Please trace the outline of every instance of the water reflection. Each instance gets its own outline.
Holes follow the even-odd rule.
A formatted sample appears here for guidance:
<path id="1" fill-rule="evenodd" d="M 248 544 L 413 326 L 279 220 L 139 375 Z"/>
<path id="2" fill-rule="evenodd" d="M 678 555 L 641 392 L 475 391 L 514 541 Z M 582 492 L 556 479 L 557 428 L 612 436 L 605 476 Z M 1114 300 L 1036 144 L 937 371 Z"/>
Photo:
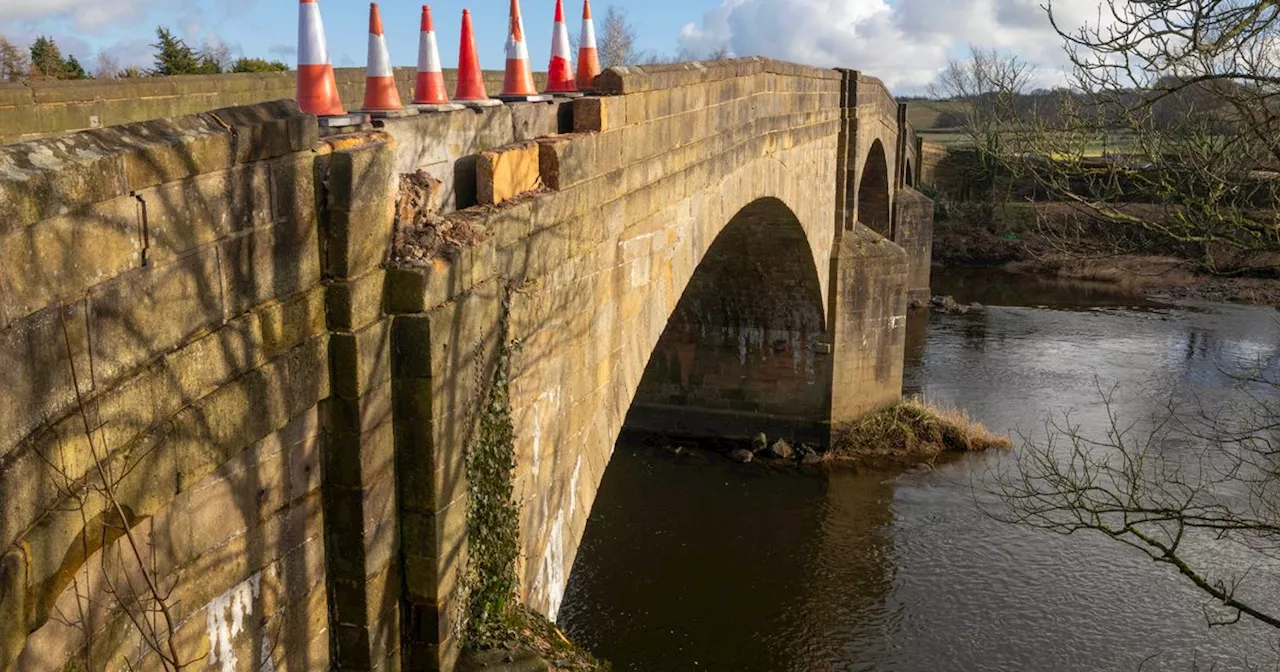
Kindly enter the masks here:
<path id="1" fill-rule="evenodd" d="M 681 458 L 623 442 L 606 473 L 561 613 L 566 629 L 624 670 L 1020 670 L 1137 669 L 1148 656 L 1158 656 L 1142 669 L 1241 668 L 1241 658 L 1274 662 L 1270 630 L 1250 624 L 1209 630 L 1201 615 L 1202 597 L 1171 571 L 1152 566 L 1150 559 L 1096 536 L 1061 537 L 997 524 L 978 513 L 970 483 L 990 468 L 992 456 L 965 460 L 931 473 L 900 476 L 840 471 L 825 477 L 774 472 L 712 458 Z M 1063 289 L 987 273 L 986 282 L 967 276 L 934 290 L 990 307 L 967 315 L 913 314 L 908 329 L 906 388 L 935 401 L 959 405 L 996 430 L 1035 433 L 1048 413 L 1074 409 L 1073 420 L 1095 428 L 1107 418 L 1095 386 L 1123 385 L 1115 400 L 1125 418 L 1159 415 L 1171 397 L 1193 397 L 1211 407 L 1231 401 L 1236 393 L 1226 368 L 1280 356 L 1280 323 L 1275 310 L 1210 304 L 1161 305 L 1093 289 L 1082 299 L 1079 288 Z"/>

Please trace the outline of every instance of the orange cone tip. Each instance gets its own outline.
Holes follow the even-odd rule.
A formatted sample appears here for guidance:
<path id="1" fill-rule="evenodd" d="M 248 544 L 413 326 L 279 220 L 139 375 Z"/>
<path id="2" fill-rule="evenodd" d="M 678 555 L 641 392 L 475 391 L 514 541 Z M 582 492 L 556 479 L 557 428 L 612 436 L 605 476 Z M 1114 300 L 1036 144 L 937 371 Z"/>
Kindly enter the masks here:
<path id="1" fill-rule="evenodd" d="M 485 86 L 477 52 L 470 10 L 463 10 L 458 66 L 458 78 L 456 90 L 453 98 L 454 102 L 474 107 L 497 105 L 501 102 L 489 98 Z"/>
<path id="2" fill-rule="evenodd" d="M 511 0 L 509 36 L 506 46 L 506 65 L 503 90 L 499 96 L 500 99 L 512 101 L 525 100 L 530 101 L 547 99 L 538 95 L 534 85 L 520 9 L 518 0 Z"/>
<path id="3" fill-rule="evenodd" d="M 554 94 L 576 94 L 578 89 L 574 73 L 572 69 L 571 50 L 568 31 L 564 21 L 563 0 L 556 0 L 553 30 L 551 59 L 548 69 L 548 83 L 546 92 Z"/>
<path id="4" fill-rule="evenodd" d="M 433 106 L 450 105 L 445 87 L 435 30 L 429 6 L 423 4 L 421 19 L 417 72 L 413 101 L 415 105 Z"/>
<path id="5" fill-rule="evenodd" d="M 578 57 L 577 84 L 580 90 L 593 90 L 595 79 L 601 72 L 594 25 L 590 4 L 590 0 L 584 0 L 582 28 L 580 35 L 580 44 Z"/>
<path id="6" fill-rule="evenodd" d="M 369 112 L 382 112 L 403 110 L 390 61 L 380 13 L 377 3 L 370 3 L 367 77 L 363 110 Z"/>
<path id="7" fill-rule="evenodd" d="M 297 102 L 303 112 L 323 117 L 345 115 L 346 112 L 341 103 L 332 66 L 329 59 L 319 6 L 317 0 L 300 0 L 298 44 Z"/>

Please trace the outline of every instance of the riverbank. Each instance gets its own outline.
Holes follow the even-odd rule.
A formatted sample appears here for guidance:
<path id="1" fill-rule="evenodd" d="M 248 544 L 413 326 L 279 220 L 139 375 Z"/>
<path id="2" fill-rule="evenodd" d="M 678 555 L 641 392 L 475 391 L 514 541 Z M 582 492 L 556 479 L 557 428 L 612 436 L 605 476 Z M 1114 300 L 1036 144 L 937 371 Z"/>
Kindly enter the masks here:
<path id="1" fill-rule="evenodd" d="M 1003 221 L 988 226 L 959 221 L 940 221 L 935 224 L 933 247 L 934 265 L 959 268 L 985 267 L 1045 277 L 1107 283 L 1126 293 L 1153 298 L 1191 299 L 1274 306 L 1280 306 L 1280 267 L 1269 274 L 1259 270 L 1234 276 L 1214 276 L 1195 273 L 1190 262 L 1170 254 L 1106 254 L 1068 249 L 1062 238 L 1045 235 L 1036 225 L 1037 213 L 1045 215 L 1046 205 L 1019 204 L 1006 206 Z M 1261 266 L 1280 266 L 1280 260 L 1262 260 Z"/>

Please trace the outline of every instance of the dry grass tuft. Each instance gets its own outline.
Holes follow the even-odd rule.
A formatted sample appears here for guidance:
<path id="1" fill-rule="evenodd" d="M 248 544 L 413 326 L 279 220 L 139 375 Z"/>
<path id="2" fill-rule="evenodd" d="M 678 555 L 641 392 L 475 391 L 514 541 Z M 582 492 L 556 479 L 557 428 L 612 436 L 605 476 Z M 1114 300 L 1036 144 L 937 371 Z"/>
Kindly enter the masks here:
<path id="1" fill-rule="evenodd" d="M 945 453 L 979 452 L 994 449 L 1008 450 L 1012 447 L 1011 438 L 993 433 L 981 423 L 971 419 L 966 411 L 949 407 L 941 408 L 930 405 L 918 399 L 910 399 L 849 424 L 838 433 L 827 455 L 829 459 L 877 462 L 904 462 L 915 463 L 934 459 Z"/>

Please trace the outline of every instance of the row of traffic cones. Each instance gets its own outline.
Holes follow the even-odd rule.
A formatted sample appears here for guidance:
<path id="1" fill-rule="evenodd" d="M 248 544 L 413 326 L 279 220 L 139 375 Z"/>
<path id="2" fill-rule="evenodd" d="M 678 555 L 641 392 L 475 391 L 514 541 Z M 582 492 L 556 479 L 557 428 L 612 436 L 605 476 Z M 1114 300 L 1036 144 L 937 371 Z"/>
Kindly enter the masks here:
<path id="1" fill-rule="evenodd" d="M 592 88 L 600 67 L 589 0 L 584 0 L 582 33 L 576 76 L 572 67 L 568 31 L 564 19 L 563 0 L 556 0 L 551 56 L 546 94 L 538 94 L 534 85 L 518 0 L 511 0 L 509 36 L 506 47 L 506 67 L 503 90 L 494 101 L 488 96 L 480 67 L 470 12 L 463 10 L 457 89 L 451 101 L 446 92 L 432 16 L 428 6 L 422 6 L 417 79 L 411 109 L 421 111 L 457 109 L 459 104 L 476 107 L 496 105 L 503 101 L 548 101 L 553 95 L 572 97 Z M 302 111 L 326 118 L 330 126 L 363 122 L 364 114 L 387 116 L 408 113 L 401 103 L 390 62 L 378 4 L 371 3 L 366 91 L 362 114 L 348 116 L 339 98 L 332 65 L 329 58 L 317 0 L 300 0 L 298 88 L 297 99 Z"/>

